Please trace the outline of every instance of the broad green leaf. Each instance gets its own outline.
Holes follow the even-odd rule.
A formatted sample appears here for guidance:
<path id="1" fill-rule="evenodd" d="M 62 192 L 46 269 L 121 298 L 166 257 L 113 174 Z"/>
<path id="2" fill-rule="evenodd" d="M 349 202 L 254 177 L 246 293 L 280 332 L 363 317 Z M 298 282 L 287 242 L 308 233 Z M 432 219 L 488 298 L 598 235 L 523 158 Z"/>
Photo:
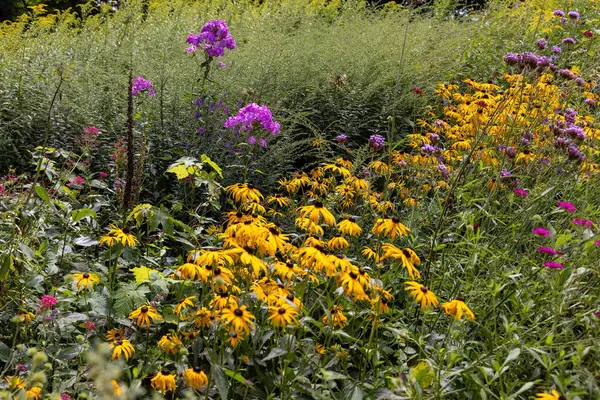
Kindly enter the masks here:
<path id="1" fill-rule="evenodd" d="M 432 383 L 435 375 L 433 370 L 427 361 L 423 360 L 414 367 L 410 374 L 411 378 L 418 382 L 419 386 L 424 389 L 428 388 Z"/>
<path id="2" fill-rule="evenodd" d="M 320 373 L 325 381 L 332 380 L 347 380 L 349 376 L 334 371 L 324 370 L 326 369 L 321 369 Z"/>
<path id="3" fill-rule="evenodd" d="M 11 254 L 7 254 L 2 257 L 2 261 L 0 264 L 0 280 L 4 281 L 5 280 L 8 273 L 13 266 L 13 259 Z"/>
<path id="4" fill-rule="evenodd" d="M 287 354 L 287 351 L 284 349 L 279 348 L 275 347 L 276 348 L 271 349 L 270 353 L 264 358 L 260 361 L 267 361 L 273 359 L 282 355 Z"/>
<path id="5" fill-rule="evenodd" d="M 98 245 L 98 241 L 89 237 L 78 237 L 80 238 L 75 238 L 73 241 L 74 244 L 85 247 L 89 247 Z"/>
<path id="6" fill-rule="evenodd" d="M 521 351 L 520 348 L 515 348 L 510 351 L 504 362 L 504 366 L 505 365 L 519 357 Z"/>
<path id="7" fill-rule="evenodd" d="M 221 366 L 216 364 L 212 364 L 214 378 L 220 395 L 222 399 L 229 399 L 228 395 L 229 383 L 225 374 Z"/>
<path id="8" fill-rule="evenodd" d="M 44 188 L 38 184 L 36 184 L 35 189 L 35 191 L 38 196 L 39 197 L 47 203 L 50 204 L 50 199 L 48 194 L 45 188 Z"/>
<path id="9" fill-rule="evenodd" d="M 70 214 L 70 215 L 74 222 L 77 222 L 84 218 L 89 216 L 93 218 L 96 218 L 96 213 L 94 210 L 86 208 L 80 208 L 82 209 L 73 210 Z"/>
<path id="10" fill-rule="evenodd" d="M 250 386 L 254 384 L 253 383 L 245 378 L 238 372 L 236 372 L 226 368 L 224 368 L 224 371 L 226 375 L 234 379 L 240 383 L 246 385 Z"/>
<path id="11" fill-rule="evenodd" d="M 222 169 L 213 161 L 205 154 L 202 154 L 201 157 L 201 161 L 211 166 L 217 173 L 221 178 L 223 178 L 222 171 Z"/>
<path id="12" fill-rule="evenodd" d="M 0 361 L 6 363 L 10 358 L 12 351 L 4 342 L 0 342 Z"/>

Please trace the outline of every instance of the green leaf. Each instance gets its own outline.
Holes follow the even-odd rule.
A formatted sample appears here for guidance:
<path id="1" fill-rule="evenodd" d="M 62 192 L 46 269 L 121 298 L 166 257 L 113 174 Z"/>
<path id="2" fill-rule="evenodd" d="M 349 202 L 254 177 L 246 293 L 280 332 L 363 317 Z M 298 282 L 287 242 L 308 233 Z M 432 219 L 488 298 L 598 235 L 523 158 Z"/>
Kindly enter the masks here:
<path id="1" fill-rule="evenodd" d="M 73 241 L 74 244 L 85 247 L 89 247 L 98 245 L 98 241 L 89 237 L 78 237 L 80 238 L 75 238 Z"/>
<path id="2" fill-rule="evenodd" d="M 264 362 L 275 358 L 288 353 L 287 352 L 285 349 L 278 348 L 276 347 L 274 348 L 273 348 L 267 356 L 260 361 L 263 361 Z"/>
<path id="3" fill-rule="evenodd" d="M 217 173 L 221 178 L 223 178 L 222 169 L 205 154 L 202 154 L 201 157 L 201 161 L 211 166 Z"/>
<path id="4" fill-rule="evenodd" d="M 1 342 L 0 343 L 0 361 L 4 362 L 6 363 L 10 358 L 12 351 L 5 343 Z"/>
<path id="5" fill-rule="evenodd" d="M 505 360 L 503 365 L 505 365 L 519 357 L 521 351 L 520 348 L 516 348 L 511 350 Z"/>
<path id="6" fill-rule="evenodd" d="M 510 396 L 511 400 L 513 398 L 515 398 L 520 394 L 532 388 L 535 384 L 534 382 L 527 382 L 516 392 Z"/>
<path id="7" fill-rule="evenodd" d="M 57 359 L 61 359 L 66 360 L 72 359 L 76 357 L 80 354 L 81 350 L 81 347 L 77 345 L 72 345 L 74 346 L 61 347 L 56 356 Z"/>
<path id="8" fill-rule="evenodd" d="M 84 218 L 89 216 L 93 218 L 96 218 L 96 213 L 94 210 L 87 208 L 79 208 L 81 209 L 73 210 L 70 214 L 70 215 L 74 222 L 77 222 Z"/>
<path id="9" fill-rule="evenodd" d="M 13 265 L 13 259 L 11 254 L 7 254 L 2 257 L 2 261 L 0 264 L 0 280 L 3 281 L 5 280 L 7 276 L 9 271 L 12 269 Z"/>
<path id="10" fill-rule="evenodd" d="M 334 371 L 324 370 L 326 369 L 321 369 L 320 373 L 321 373 L 323 380 L 327 381 L 330 380 L 347 380 L 349 376 Z"/>
<path id="11" fill-rule="evenodd" d="M 235 380 L 244 385 L 251 386 L 253 385 L 253 383 L 245 378 L 238 372 L 236 372 L 226 368 L 224 368 L 224 370 L 225 374 L 231 378 L 235 379 Z"/>
<path id="12" fill-rule="evenodd" d="M 45 188 L 44 188 L 38 184 L 36 184 L 35 189 L 35 191 L 38 196 L 39 197 L 47 203 L 50 204 L 50 199 L 48 194 Z"/>
<path id="13" fill-rule="evenodd" d="M 146 303 L 146 295 L 151 291 L 145 286 L 138 286 L 136 282 L 122 283 L 115 296 L 114 309 L 117 317 L 126 316 L 133 310 Z"/>
<path id="14" fill-rule="evenodd" d="M 225 374 L 222 367 L 216 364 L 212 364 L 213 370 L 213 375 L 220 395 L 222 399 L 228 399 L 228 395 L 229 383 Z"/>
<path id="15" fill-rule="evenodd" d="M 87 315 L 80 313 L 73 312 L 68 314 L 63 317 L 59 318 L 57 321 L 57 323 L 61 329 L 78 322 L 85 321 L 89 319 Z"/>

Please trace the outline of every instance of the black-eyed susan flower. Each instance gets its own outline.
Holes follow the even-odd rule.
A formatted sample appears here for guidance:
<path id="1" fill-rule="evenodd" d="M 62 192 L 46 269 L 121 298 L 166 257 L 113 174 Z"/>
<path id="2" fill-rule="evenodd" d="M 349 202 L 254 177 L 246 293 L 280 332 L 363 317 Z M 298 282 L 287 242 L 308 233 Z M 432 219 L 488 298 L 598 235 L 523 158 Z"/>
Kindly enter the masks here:
<path id="1" fill-rule="evenodd" d="M 276 204 L 280 207 L 286 207 L 290 205 L 291 201 L 289 197 L 279 194 L 278 194 L 271 196 L 267 197 L 267 204 L 271 204 L 275 203 Z"/>
<path id="2" fill-rule="evenodd" d="M 334 305 L 331 311 L 329 316 L 327 315 L 323 316 L 322 322 L 327 325 L 332 324 L 341 328 L 345 326 L 347 322 L 347 317 L 343 313 L 343 307 L 340 305 Z"/>
<path id="3" fill-rule="evenodd" d="M 217 290 L 214 295 L 214 296 L 209 305 L 215 309 L 220 310 L 224 308 L 228 308 L 231 305 L 236 305 L 238 300 L 237 296 L 233 295 L 228 291 L 222 288 L 222 290 Z"/>
<path id="4" fill-rule="evenodd" d="M 330 171 L 336 174 L 338 174 L 345 178 L 349 177 L 351 174 L 348 168 L 347 169 L 344 165 L 343 159 L 341 163 L 339 159 L 336 163 L 328 164 L 323 167 L 324 172 L 325 171 Z"/>
<path id="5" fill-rule="evenodd" d="M 430 290 L 421 284 L 417 282 L 413 281 L 405 282 L 405 290 L 409 291 L 409 295 L 414 298 L 415 302 L 421 305 L 421 310 L 429 307 L 435 307 L 438 305 L 438 301 L 434 293 Z"/>
<path id="6" fill-rule="evenodd" d="M 111 228 L 107 234 L 101 237 L 99 241 L 99 245 L 106 243 L 110 247 L 111 247 L 118 243 L 124 246 L 134 248 L 138 242 L 134 235 L 129 232 L 128 228 L 123 229 L 119 228 L 115 225 L 111 224 L 110 226 Z"/>
<path id="7" fill-rule="evenodd" d="M 420 274 L 416 267 L 420 265 L 420 259 L 412 249 L 406 248 L 401 250 L 394 246 L 390 244 L 384 244 L 381 249 L 386 253 L 381 257 L 381 261 L 387 258 L 392 258 L 401 260 L 403 266 L 407 271 L 410 277 L 414 279 L 415 277 L 420 278 Z"/>
<path id="8" fill-rule="evenodd" d="M 113 351 L 111 359 L 120 359 L 123 354 L 127 361 L 135 351 L 134 347 L 132 345 L 129 340 L 125 339 L 118 339 L 111 342 L 110 347 Z"/>
<path id="9" fill-rule="evenodd" d="M 123 339 L 125 337 L 123 328 L 118 328 L 120 329 L 111 329 L 107 331 L 106 338 L 107 340 L 112 341 Z"/>
<path id="10" fill-rule="evenodd" d="M 372 306 L 376 314 L 384 313 L 388 313 L 389 311 L 389 307 L 388 305 L 389 301 L 388 299 L 384 297 L 379 296 L 370 300 Z"/>
<path id="11" fill-rule="evenodd" d="M 372 259 L 375 263 L 379 262 L 380 258 L 377 252 L 371 248 L 367 246 L 365 246 L 361 252 L 362 255 L 367 259 Z"/>
<path id="12" fill-rule="evenodd" d="M 25 394 L 25 399 L 28 400 L 37 400 L 41 399 L 41 397 L 42 391 L 40 387 L 32 387 L 26 391 Z"/>
<path id="13" fill-rule="evenodd" d="M 215 287 L 224 287 L 232 285 L 232 281 L 234 278 L 234 276 L 230 269 L 222 266 L 221 267 L 217 267 L 212 270 L 212 281 Z"/>
<path id="14" fill-rule="evenodd" d="M 239 306 L 236 304 L 232 304 L 230 308 L 226 308 L 222 310 L 221 314 L 221 318 L 223 322 L 231 326 L 235 331 L 240 333 L 242 332 L 249 336 L 251 331 L 254 327 L 254 322 L 255 316 L 250 313 L 245 305 Z"/>
<path id="15" fill-rule="evenodd" d="M 474 314 L 465 303 L 462 298 L 457 298 L 453 300 L 442 304 L 442 307 L 446 314 L 450 315 L 454 320 L 460 320 L 463 315 L 466 315 L 467 319 L 474 320 L 475 318 Z"/>
<path id="16" fill-rule="evenodd" d="M 295 222 L 295 225 L 299 228 L 307 232 L 308 234 L 313 235 L 318 235 L 322 236 L 324 233 L 323 228 L 321 227 L 316 223 L 314 223 L 307 218 L 297 218 Z"/>
<path id="17" fill-rule="evenodd" d="M 146 325 L 149 329 L 152 319 L 152 322 L 162 319 L 155 308 L 152 306 L 142 306 L 137 309 L 131 312 L 128 317 L 130 319 L 136 319 L 136 323 L 138 327 Z"/>
<path id="18" fill-rule="evenodd" d="M 197 327 L 204 327 L 209 328 L 214 322 L 218 321 L 219 313 L 218 311 L 211 311 L 204 307 L 202 307 L 196 311 L 194 319 L 194 325 Z"/>
<path id="19" fill-rule="evenodd" d="M 345 294 L 352 297 L 356 300 L 370 300 L 359 280 L 359 274 L 352 272 L 342 274 L 340 279 L 340 283 L 343 289 Z"/>
<path id="20" fill-rule="evenodd" d="M 158 343 L 158 348 L 169 354 L 175 354 L 179 351 L 183 344 L 179 338 L 176 334 L 169 333 L 162 336 Z"/>
<path id="21" fill-rule="evenodd" d="M 340 233 L 345 234 L 352 236 L 359 236 L 362 230 L 360 226 L 356 222 L 356 220 L 352 217 L 348 217 L 338 223 L 337 227 Z"/>
<path id="22" fill-rule="evenodd" d="M 340 235 L 335 235 L 333 238 L 328 241 L 327 246 L 330 250 L 342 250 L 350 246 L 349 242 L 342 236 Z"/>
<path id="23" fill-rule="evenodd" d="M 322 218 L 324 223 L 330 226 L 335 226 L 336 222 L 334 217 L 332 213 L 324 207 L 323 203 L 320 201 L 315 201 L 313 205 L 305 206 L 299 208 L 300 218 L 308 218 L 312 223 L 317 224 L 319 223 L 319 219 Z"/>
<path id="24" fill-rule="evenodd" d="M 209 274 L 207 270 L 201 266 L 195 264 L 189 263 L 185 263 L 177 268 L 176 271 L 183 279 L 196 280 L 203 282 L 207 282 Z"/>
<path id="25" fill-rule="evenodd" d="M 394 217 L 390 219 L 388 218 L 381 218 L 377 220 L 372 230 L 373 233 L 381 234 L 386 237 L 389 237 L 393 240 L 397 236 L 407 236 L 408 232 L 411 232 L 411 230 L 400 222 L 399 218 Z"/>
<path id="26" fill-rule="evenodd" d="M 268 307 L 269 315 L 268 319 L 272 325 L 276 327 L 280 327 L 284 328 L 289 325 L 297 325 L 296 317 L 298 314 L 298 309 L 295 307 L 290 305 L 286 302 L 280 302 L 280 304 L 273 306 Z"/>
<path id="27" fill-rule="evenodd" d="M 100 282 L 98 275 L 94 273 L 90 273 L 86 272 L 87 273 L 77 273 L 73 274 L 74 279 L 76 284 L 77 290 L 88 289 L 93 289 L 94 284 L 96 284 Z"/>
<path id="28" fill-rule="evenodd" d="M 208 385 L 208 379 L 206 375 L 199 366 L 195 366 L 195 367 L 187 369 L 184 373 L 185 382 L 186 386 L 190 387 L 196 390 L 200 390 Z"/>
<path id="29" fill-rule="evenodd" d="M 289 280 L 293 279 L 296 276 L 303 276 L 306 272 L 296 264 L 291 261 L 292 260 L 287 260 L 287 262 L 278 261 L 274 263 L 274 270 L 275 274 L 280 276 L 284 279 Z"/>
<path id="30" fill-rule="evenodd" d="M 226 342 L 233 348 L 237 347 L 243 340 L 243 336 L 239 333 L 235 331 L 230 331 L 229 333 L 228 331 Z"/>
<path id="31" fill-rule="evenodd" d="M 24 389 L 26 387 L 27 383 L 25 380 L 18 376 L 6 376 L 4 377 L 7 382 L 9 386 L 9 389 L 12 391 L 20 389 Z"/>
<path id="32" fill-rule="evenodd" d="M 315 352 L 318 354 L 322 355 L 326 353 L 326 350 L 323 344 L 317 343 L 315 346 Z"/>
<path id="33" fill-rule="evenodd" d="M 181 313 L 189 307 L 193 307 L 196 296 L 189 296 L 180 301 L 174 309 L 175 314 L 179 316 Z"/>
<path id="34" fill-rule="evenodd" d="M 537 393 L 536 396 L 536 400 L 566 400 L 565 396 L 560 395 L 558 391 L 554 390 L 553 390 L 549 393 Z"/>
<path id="35" fill-rule="evenodd" d="M 225 190 L 225 192 L 232 197 L 235 201 L 244 203 L 248 202 L 252 202 L 259 203 L 263 197 L 259 190 L 255 188 L 252 184 L 242 184 L 241 183 L 228 186 Z"/>
<path id="36" fill-rule="evenodd" d="M 237 252 L 241 264 L 248 265 L 251 267 L 254 275 L 258 276 L 262 270 L 262 272 L 267 273 L 267 267 L 266 263 L 262 259 L 255 256 L 255 251 L 253 248 L 246 246 L 242 247 L 236 247 L 235 249 Z"/>
<path id="37" fill-rule="evenodd" d="M 151 380 L 151 387 L 159 391 L 164 395 L 169 391 L 174 391 L 176 387 L 176 374 L 170 374 L 168 371 L 164 370 L 154 376 Z"/>
<path id="38" fill-rule="evenodd" d="M 20 316 L 23 320 L 24 323 L 29 323 L 33 320 L 35 320 L 35 316 L 33 313 L 29 312 L 25 313 L 21 313 Z"/>

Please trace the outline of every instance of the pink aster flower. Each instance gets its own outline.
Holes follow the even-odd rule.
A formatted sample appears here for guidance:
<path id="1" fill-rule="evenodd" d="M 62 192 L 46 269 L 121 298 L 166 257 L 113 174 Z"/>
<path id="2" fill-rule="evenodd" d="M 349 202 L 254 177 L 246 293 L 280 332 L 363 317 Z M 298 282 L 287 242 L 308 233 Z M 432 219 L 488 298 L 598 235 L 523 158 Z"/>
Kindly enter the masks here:
<path id="1" fill-rule="evenodd" d="M 551 236 L 551 235 L 550 231 L 544 228 L 540 227 L 537 227 L 533 229 L 532 232 L 533 233 L 540 236 L 547 237 Z"/>
<path id="2" fill-rule="evenodd" d="M 600 311 L 596 311 L 595 313 L 594 311 L 594 316 L 599 317 L 600 319 Z"/>
<path id="3" fill-rule="evenodd" d="M 577 219 L 572 220 L 572 222 L 574 225 L 581 226 L 590 227 L 594 225 L 595 224 L 591 221 L 586 219 L 581 219 L 577 218 Z"/>
<path id="4" fill-rule="evenodd" d="M 87 321 L 83 324 L 87 331 L 93 331 L 91 330 L 95 329 L 95 324 L 91 321 Z"/>
<path id="5" fill-rule="evenodd" d="M 557 262 L 553 261 L 548 261 L 544 263 L 544 267 L 545 267 L 553 269 L 564 269 L 564 266 L 561 264 Z"/>
<path id="6" fill-rule="evenodd" d="M 554 255 L 559 254 L 553 248 L 549 247 L 540 247 L 536 250 L 538 250 L 538 252 L 546 253 L 547 254 Z"/>
<path id="7" fill-rule="evenodd" d="M 576 207 L 571 203 L 562 201 L 555 204 L 559 207 L 565 210 L 571 214 L 575 212 L 576 211 Z"/>
<path id="8" fill-rule="evenodd" d="M 45 295 L 43 295 L 40 300 L 40 305 L 41 309 L 50 309 L 54 307 L 57 303 L 57 299 L 53 296 Z"/>
<path id="9" fill-rule="evenodd" d="M 100 172 L 99 173 L 99 177 L 100 179 L 104 179 L 108 177 L 108 173 L 102 171 Z"/>
<path id="10" fill-rule="evenodd" d="M 527 190 L 523 189 L 514 189 L 513 192 L 517 195 L 519 195 L 523 197 L 527 197 L 529 193 L 528 192 Z"/>
<path id="11" fill-rule="evenodd" d="M 593 243 L 597 246 L 600 246 L 600 240 L 597 240 Z"/>

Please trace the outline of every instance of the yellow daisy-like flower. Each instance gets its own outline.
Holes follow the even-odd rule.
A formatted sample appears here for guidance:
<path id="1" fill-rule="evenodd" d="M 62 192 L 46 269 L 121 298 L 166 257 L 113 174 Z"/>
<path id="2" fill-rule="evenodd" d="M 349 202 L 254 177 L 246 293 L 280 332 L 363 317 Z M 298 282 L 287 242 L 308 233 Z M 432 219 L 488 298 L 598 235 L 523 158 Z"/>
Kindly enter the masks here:
<path id="1" fill-rule="evenodd" d="M 403 267 L 407 269 L 409 276 L 414 279 L 415 277 L 420 278 L 421 275 L 415 266 L 420 266 L 420 259 L 412 249 L 406 248 L 401 250 L 390 244 L 383 244 L 382 249 L 385 253 L 381 258 L 382 260 L 388 258 L 400 259 Z"/>
<path id="2" fill-rule="evenodd" d="M 247 309 L 246 305 L 238 306 L 237 304 L 233 304 L 230 308 L 226 308 L 222 310 L 221 317 L 223 321 L 227 324 L 232 326 L 235 331 L 239 333 L 243 332 L 248 336 L 254 327 L 254 322 L 255 316 L 250 313 Z"/>
<path id="3" fill-rule="evenodd" d="M 323 316 L 322 321 L 325 325 L 329 325 L 331 323 L 336 326 L 342 328 L 346 325 L 347 321 L 346 317 L 343 313 L 343 307 L 340 305 L 334 305 L 330 313 L 330 317 L 327 315 Z"/>
<path id="4" fill-rule="evenodd" d="M 198 280 L 202 282 L 207 282 L 209 273 L 205 268 L 195 264 L 189 263 L 185 263 L 176 269 L 176 271 L 182 278 L 192 280 Z"/>
<path id="5" fill-rule="evenodd" d="M 332 164 L 328 164 L 324 166 L 323 170 L 326 171 L 332 171 L 332 172 L 340 175 L 344 178 L 348 178 L 351 174 L 348 168 L 345 167 L 343 163 L 338 161 L 338 162 Z"/>
<path id="6" fill-rule="evenodd" d="M 449 315 L 456 320 L 460 320 L 463 315 L 466 315 L 467 319 L 474 320 L 475 318 L 473 313 L 465 303 L 462 298 L 457 298 L 449 302 L 442 304 L 443 310 Z"/>
<path id="7" fill-rule="evenodd" d="M 350 246 L 349 242 L 343 237 L 341 235 L 337 235 L 330 239 L 327 244 L 327 247 L 332 250 L 342 250 Z"/>
<path id="8" fill-rule="evenodd" d="M 106 337 L 107 340 L 114 341 L 119 340 L 124 338 L 124 331 L 123 327 L 118 329 L 112 329 L 107 332 Z"/>
<path id="9" fill-rule="evenodd" d="M 234 331 L 230 331 L 227 336 L 226 342 L 230 344 L 232 348 L 238 347 L 236 346 L 243 341 L 243 336 Z"/>
<path id="10" fill-rule="evenodd" d="M 240 184 L 242 183 L 229 186 L 224 191 L 231 196 L 236 201 L 244 203 L 249 202 L 260 203 L 261 199 L 263 199 L 263 195 L 251 184 Z"/>
<path id="11" fill-rule="evenodd" d="M 5 380 L 7 381 L 10 390 L 24 389 L 26 387 L 27 383 L 27 382 L 20 377 L 18 376 L 5 376 Z"/>
<path id="12" fill-rule="evenodd" d="M 395 217 L 389 219 L 380 218 L 376 222 L 372 230 L 373 233 L 377 233 L 387 237 L 389 237 L 393 240 L 397 236 L 407 236 L 408 232 L 411 232 L 411 230 L 400 222 L 399 218 Z"/>
<path id="13" fill-rule="evenodd" d="M 36 400 L 41 399 L 41 397 L 42 391 L 40 387 L 32 387 L 26 391 L 25 395 L 25 399 L 28 400 Z"/>
<path id="14" fill-rule="evenodd" d="M 422 309 L 429 307 L 435 307 L 438 305 L 438 301 L 434 293 L 430 290 L 424 286 L 417 282 L 413 281 L 405 282 L 406 287 L 405 290 L 409 291 L 409 295 L 415 299 L 415 302 L 420 304 Z"/>
<path id="15" fill-rule="evenodd" d="M 196 298 L 196 296 L 191 296 L 184 298 L 174 309 L 175 314 L 179 316 L 182 312 L 188 308 L 188 306 L 192 306 L 192 308 L 194 304 L 193 302 Z"/>
<path id="16" fill-rule="evenodd" d="M 185 384 L 190 387 L 196 390 L 199 390 L 208 385 L 208 379 L 206 375 L 199 366 L 195 366 L 197 367 L 187 369 L 184 373 L 185 380 Z"/>
<path id="17" fill-rule="evenodd" d="M 318 354 L 322 355 L 326 353 L 326 350 L 323 344 L 316 343 L 318 344 L 315 345 L 315 350 Z"/>
<path id="18" fill-rule="evenodd" d="M 359 236 L 362 230 L 360 226 L 356 223 L 354 218 L 353 217 L 349 217 L 339 222 L 337 226 L 338 230 L 343 234 L 346 234 L 352 236 Z"/>
<path id="19" fill-rule="evenodd" d="M 183 345 L 183 344 L 177 335 L 169 333 L 162 336 L 158 343 L 158 347 L 162 350 L 169 354 L 176 354 Z"/>
<path id="20" fill-rule="evenodd" d="M 213 307 L 218 310 L 230 307 L 233 303 L 233 305 L 237 304 L 238 298 L 234 295 L 230 293 L 226 290 L 220 290 L 215 293 L 214 297 L 210 302 L 209 306 Z"/>
<path id="21" fill-rule="evenodd" d="M 77 273 L 73 274 L 76 284 L 77 290 L 86 289 L 93 289 L 94 284 L 101 282 L 97 274 L 93 273 L 85 273 Z"/>
<path id="22" fill-rule="evenodd" d="M 365 292 L 363 287 L 359 281 L 359 274 L 351 271 L 351 272 L 343 274 L 340 280 L 341 285 L 346 295 L 351 296 L 356 300 L 369 300 L 369 298 Z"/>
<path id="23" fill-rule="evenodd" d="M 380 258 L 376 251 L 371 248 L 367 246 L 365 246 L 362 251 L 361 254 L 367 259 L 374 259 L 372 260 L 376 263 L 379 262 Z"/>
<path id="24" fill-rule="evenodd" d="M 321 235 L 321 237 L 324 233 L 323 228 L 321 227 L 317 224 L 312 222 L 307 218 L 297 218 L 295 222 L 296 226 L 301 229 L 312 235 Z"/>
<path id="25" fill-rule="evenodd" d="M 290 305 L 286 302 L 282 302 L 278 305 L 268 307 L 269 315 L 268 319 L 274 327 L 280 327 L 284 328 L 289 325 L 297 325 L 296 317 L 298 314 L 298 309 Z"/>
<path id="26" fill-rule="evenodd" d="M 116 359 L 120 359 L 123 354 L 127 361 L 135 351 L 134 347 L 132 345 L 129 340 L 125 339 L 117 339 L 110 344 L 110 348 L 113 349 L 112 357 L 111 358 L 112 360 Z"/>
<path id="27" fill-rule="evenodd" d="M 101 237 L 99 241 L 99 245 L 106 243 L 110 247 L 111 247 L 119 243 L 123 245 L 129 247 L 134 248 L 138 242 L 134 235 L 129 232 L 128 228 L 123 229 L 119 228 L 115 225 L 111 224 L 110 226 L 111 228 L 105 236 Z"/>
<path id="28" fill-rule="evenodd" d="M 290 205 L 291 201 L 289 197 L 284 196 L 280 194 L 275 194 L 277 195 L 267 197 L 267 204 L 271 204 L 275 203 L 280 207 L 286 207 Z"/>
<path id="29" fill-rule="evenodd" d="M 299 208 L 300 218 L 308 218 L 313 224 L 318 224 L 321 216 L 324 223 L 330 226 L 335 226 L 336 222 L 334 216 L 330 211 L 326 209 L 321 201 L 315 201 L 314 205 L 304 206 Z"/>
<path id="30" fill-rule="evenodd" d="M 130 313 L 128 317 L 130 319 L 136 319 L 136 323 L 138 327 L 146 325 L 149 329 L 151 321 L 154 322 L 163 318 L 158 314 L 156 309 L 152 306 L 142 306 L 135 310 Z"/>
<path id="31" fill-rule="evenodd" d="M 286 263 L 278 261 L 274 264 L 275 274 L 280 276 L 284 279 L 289 280 L 296 276 L 305 276 L 305 271 L 292 261 L 288 259 Z"/>
<path id="32" fill-rule="evenodd" d="M 536 396 L 536 400 L 566 400 L 565 397 L 560 395 L 558 391 L 552 389 L 551 393 L 537 393 Z"/>
<path id="33" fill-rule="evenodd" d="M 151 382 L 151 386 L 155 389 L 159 391 L 164 395 L 169 391 L 174 391 L 176 387 L 176 374 L 171 374 L 167 371 L 163 370 L 163 371 L 159 373 L 154 377 L 152 378 Z"/>
<path id="34" fill-rule="evenodd" d="M 29 323 L 33 320 L 35 319 L 35 315 L 33 313 L 29 312 L 25 313 L 21 313 L 20 316 L 23 319 L 24 323 Z"/>
<path id="35" fill-rule="evenodd" d="M 115 396 L 120 396 L 121 394 L 121 389 L 117 381 L 116 380 L 112 380 L 111 383 L 113 387 L 113 392 Z"/>

